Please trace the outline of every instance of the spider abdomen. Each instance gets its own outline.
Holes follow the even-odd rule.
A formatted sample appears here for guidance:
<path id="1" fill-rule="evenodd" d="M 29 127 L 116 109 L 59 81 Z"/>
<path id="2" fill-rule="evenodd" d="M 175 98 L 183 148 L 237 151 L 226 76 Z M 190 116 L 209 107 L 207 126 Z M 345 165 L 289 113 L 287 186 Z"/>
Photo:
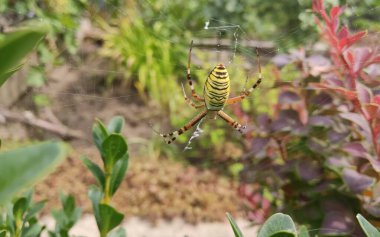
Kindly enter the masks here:
<path id="1" fill-rule="evenodd" d="M 204 86 L 204 97 L 206 106 L 208 110 L 218 111 L 223 109 L 227 100 L 229 96 L 230 90 L 230 81 L 228 73 L 225 67 L 221 63 L 212 70 L 208 76 Z"/>

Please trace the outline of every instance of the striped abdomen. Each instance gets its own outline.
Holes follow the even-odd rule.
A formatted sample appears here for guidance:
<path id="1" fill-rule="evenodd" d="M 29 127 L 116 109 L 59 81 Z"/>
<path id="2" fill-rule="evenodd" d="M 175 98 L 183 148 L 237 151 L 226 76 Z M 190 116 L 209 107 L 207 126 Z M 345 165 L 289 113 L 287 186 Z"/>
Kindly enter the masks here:
<path id="1" fill-rule="evenodd" d="M 218 111 L 223 109 L 227 99 L 228 99 L 230 91 L 230 80 L 226 68 L 221 64 L 219 64 L 211 71 L 205 83 L 204 88 L 204 97 L 206 106 L 208 110 Z"/>

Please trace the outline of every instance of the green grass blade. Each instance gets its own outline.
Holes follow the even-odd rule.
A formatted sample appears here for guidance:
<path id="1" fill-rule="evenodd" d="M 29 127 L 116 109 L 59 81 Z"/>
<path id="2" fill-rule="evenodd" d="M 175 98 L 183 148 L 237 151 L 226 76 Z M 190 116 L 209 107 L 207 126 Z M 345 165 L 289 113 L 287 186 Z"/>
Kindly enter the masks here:
<path id="1" fill-rule="evenodd" d="M 241 231 L 236 223 L 233 218 L 231 214 L 230 213 L 226 213 L 226 215 L 229 221 L 235 235 L 235 237 L 243 237 L 243 235 Z"/>

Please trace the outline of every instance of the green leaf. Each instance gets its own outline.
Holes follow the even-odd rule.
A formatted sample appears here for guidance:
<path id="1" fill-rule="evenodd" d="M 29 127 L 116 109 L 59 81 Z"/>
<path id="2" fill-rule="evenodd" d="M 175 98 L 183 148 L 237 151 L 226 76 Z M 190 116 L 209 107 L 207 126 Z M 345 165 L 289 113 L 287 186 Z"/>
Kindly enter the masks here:
<path id="1" fill-rule="evenodd" d="M 58 142 L 44 142 L 39 144 L 28 146 L 23 148 L 19 148 L 14 150 L 0 153 L 0 205 L 4 204 L 5 202 L 9 200 L 18 193 L 25 187 L 29 188 L 48 174 L 60 163 L 61 163 L 66 156 L 67 150 L 65 144 Z"/>
<path id="2" fill-rule="evenodd" d="M 126 153 L 123 158 L 116 162 L 112 171 L 111 178 L 111 186 L 110 191 L 111 196 L 115 193 L 123 180 L 125 176 L 129 161 L 129 157 L 128 153 Z"/>
<path id="3" fill-rule="evenodd" d="M 121 223 L 124 217 L 124 215 L 118 212 L 112 207 L 106 204 L 100 204 L 99 207 L 99 211 L 101 223 L 100 228 L 101 236 L 106 236 L 106 234 Z"/>
<path id="4" fill-rule="evenodd" d="M 108 233 L 107 237 L 127 237 L 126 232 L 124 228 L 121 227 L 117 229 L 118 230 L 112 231 L 109 235 Z"/>
<path id="5" fill-rule="evenodd" d="M 120 116 L 114 116 L 109 123 L 107 128 L 109 133 L 121 133 L 122 129 L 124 125 L 124 118 Z"/>
<path id="6" fill-rule="evenodd" d="M 35 224 L 29 227 L 25 230 L 23 230 L 22 235 L 22 237 L 35 237 L 40 236 L 40 234 L 42 231 L 44 227 L 38 224 Z"/>
<path id="7" fill-rule="evenodd" d="M 17 199 L 13 207 L 13 215 L 16 221 L 19 220 L 20 222 L 23 218 L 24 214 L 27 210 L 28 206 L 28 200 L 24 197 Z"/>
<path id="8" fill-rule="evenodd" d="M 73 196 L 71 195 L 65 195 L 61 192 L 60 196 L 62 207 L 62 209 L 58 211 L 54 210 L 52 213 L 53 216 L 56 221 L 56 225 L 55 229 L 56 235 L 62 237 L 66 236 L 70 236 L 68 234 L 70 230 L 75 224 L 77 222 L 81 215 L 81 209 L 76 207 L 75 200 Z M 55 236 L 53 235 L 51 234 L 51 236 Z"/>
<path id="9" fill-rule="evenodd" d="M 63 206 L 63 210 L 65 214 L 65 215 L 69 216 L 72 215 L 75 210 L 75 200 L 73 196 L 69 195 L 66 196 L 66 195 L 61 194 L 61 202 Z"/>
<path id="10" fill-rule="evenodd" d="M 93 140 L 99 151 L 102 153 L 102 145 L 104 141 L 108 136 L 108 133 L 104 125 L 98 118 L 93 126 L 92 131 Z"/>
<path id="11" fill-rule="evenodd" d="M 106 166 L 112 167 L 116 162 L 126 154 L 128 148 L 126 143 L 124 137 L 118 134 L 110 134 L 103 143 L 102 145 L 102 149 L 105 161 Z"/>
<path id="12" fill-rule="evenodd" d="M 230 213 L 226 213 L 226 215 L 229 221 L 235 235 L 235 237 L 243 237 L 243 235 L 241 231 L 234 220 L 231 214 Z"/>
<path id="13" fill-rule="evenodd" d="M 309 232 L 306 226 L 302 225 L 299 229 L 299 233 L 298 237 L 310 237 Z"/>
<path id="14" fill-rule="evenodd" d="M 365 233 L 367 237 L 378 237 L 380 236 L 380 232 L 369 222 L 360 214 L 357 214 L 356 218 L 358 219 L 360 225 Z"/>
<path id="15" fill-rule="evenodd" d="M 46 200 L 44 200 L 33 204 L 29 209 L 26 217 L 24 218 L 27 220 L 31 219 L 32 218 L 39 212 L 42 210 L 46 203 Z"/>
<path id="16" fill-rule="evenodd" d="M 38 43 L 46 34 L 47 30 L 45 26 L 40 25 L 35 27 L 21 30 L 8 34 L 0 38 L 0 87 L 12 73 L 16 71 L 16 68 L 20 68 L 21 61 L 27 54 L 33 50 Z"/>
<path id="17" fill-rule="evenodd" d="M 103 193 L 102 192 L 99 188 L 95 186 L 92 186 L 89 188 L 88 195 L 92 203 L 94 213 L 98 228 L 99 228 L 100 231 L 101 222 L 101 218 L 100 215 L 99 206 L 100 202 L 103 197 Z"/>
<path id="18" fill-rule="evenodd" d="M 104 189 L 105 181 L 105 177 L 103 172 L 100 167 L 96 164 L 94 163 L 90 160 L 83 156 L 82 155 L 81 159 L 84 164 L 90 171 L 94 176 L 98 182 L 100 186 Z"/>
<path id="19" fill-rule="evenodd" d="M 281 236 L 297 236 L 297 231 L 294 223 L 290 216 L 281 213 L 277 213 L 273 215 L 263 224 L 263 225 L 260 229 L 258 235 L 258 237 L 262 237 Z"/>

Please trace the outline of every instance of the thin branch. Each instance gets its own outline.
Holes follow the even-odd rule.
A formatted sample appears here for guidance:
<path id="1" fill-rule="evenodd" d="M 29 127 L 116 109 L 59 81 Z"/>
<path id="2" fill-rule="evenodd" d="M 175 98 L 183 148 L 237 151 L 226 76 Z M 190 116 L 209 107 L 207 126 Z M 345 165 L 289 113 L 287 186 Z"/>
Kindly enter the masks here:
<path id="1" fill-rule="evenodd" d="M 0 117 L 5 117 L 3 118 L 19 122 L 43 129 L 57 134 L 66 139 L 74 138 L 77 139 L 84 139 L 85 135 L 80 131 L 71 129 L 66 126 L 62 125 L 62 123 L 54 123 L 44 120 L 37 118 L 36 117 L 33 113 L 29 112 L 23 112 L 25 113 L 9 111 L 3 108 L 0 108 Z"/>

